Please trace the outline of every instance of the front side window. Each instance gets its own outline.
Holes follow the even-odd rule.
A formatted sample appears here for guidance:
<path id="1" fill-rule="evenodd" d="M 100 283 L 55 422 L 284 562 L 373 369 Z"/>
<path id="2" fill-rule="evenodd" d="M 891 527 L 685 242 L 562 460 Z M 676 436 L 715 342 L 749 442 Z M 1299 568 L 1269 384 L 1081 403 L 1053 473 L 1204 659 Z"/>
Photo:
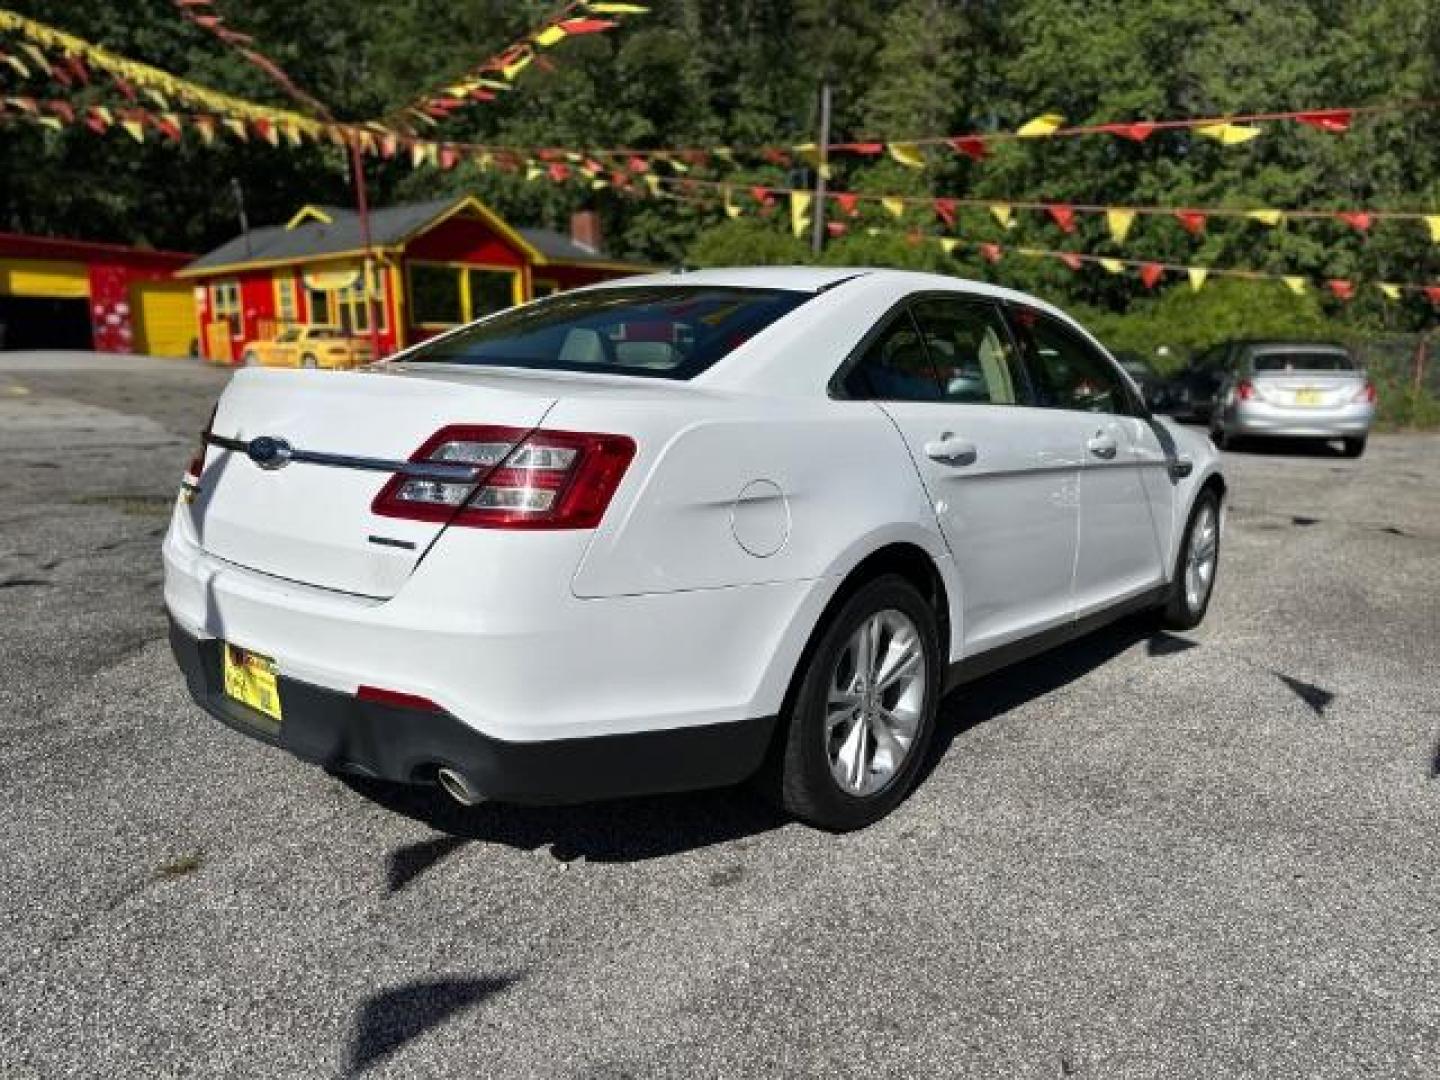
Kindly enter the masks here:
<path id="1" fill-rule="evenodd" d="M 943 399 L 950 402 L 1012 405 L 1028 401 L 1028 387 L 1009 332 L 995 306 L 983 301 L 955 298 L 932 297 L 919 300 L 911 308 L 940 386 Z"/>
<path id="2" fill-rule="evenodd" d="M 843 384 L 846 397 L 857 400 L 940 401 L 943 397 L 939 380 L 932 365 L 919 329 L 908 309 L 902 309 L 866 348 L 860 359 L 845 376 Z"/>
<path id="3" fill-rule="evenodd" d="M 1037 406 L 1068 410 L 1129 415 L 1133 413 L 1133 407 L 1122 379 L 1109 360 L 1076 332 L 1056 319 L 1031 309 L 1021 308 L 1014 311 L 1014 320 L 1035 385 Z"/>
<path id="4" fill-rule="evenodd" d="M 600 289 L 565 293 L 518 308 L 511 308 L 451 335 L 420 345 L 405 358 L 407 363 L 441 363 L 647 376 L 682 380 L 693 378 L 810 298 L 810 293 L 773 289 L 666 285 Z"/>

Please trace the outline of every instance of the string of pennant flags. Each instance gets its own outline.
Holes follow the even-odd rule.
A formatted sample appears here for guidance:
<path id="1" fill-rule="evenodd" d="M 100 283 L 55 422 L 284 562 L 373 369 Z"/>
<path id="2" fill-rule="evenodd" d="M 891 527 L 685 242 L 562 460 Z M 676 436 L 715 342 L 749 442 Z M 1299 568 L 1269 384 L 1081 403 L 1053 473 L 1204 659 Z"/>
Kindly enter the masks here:
<path id="1" fill-rule="evenodd" d="M 646 14 L 650 10 L 643 5 L 602 0 L 576 0 L 553 14 L 540 26 L 515 43 L 439 87 L 426 92 L 376 121 L 386 127 L 401 126 L 412 131 L 414 122 L 432 128 L 464 107 L 494 100 L 497 94 L 510 89 L 518 75 L 533 64 L 548 64 L 541 52 L 573 37 L 600 33 L 616 28 L 621 18 Z"/>
<path id="2" fill-rule="evenodd" d="M 1230 147 L 1250 143 L 1269 124 L 1290 122 L 1330 133 L 1346 133 L 1359 117 L 1436 108 L 1440 102 L 1414 101 L 1360 107 L 1068 126 L 1061 114 L 1045 113 L 1010 131 L 892 141 L 748 147 L 601 149 L 502 146 L 448 141 L 419 135 L 471 104 L 492 100 L 532 64 L 547 64 L 541 52 L 570 37 L 605 32 L 625 16 L 646 13 L 644 5 L 596 0 L 573 0 L 525 37 L 461 75 L 383 117 L 358 123 L 341 123 L 256 47 L 250 36 L 227 25 L 213 0 L 173 0 L 188 20 L 220 38 L 282 86 L 306 111 L 267 106 L 213 90 L 2 9 L 0 31 L 19 37 L 18 46 L 0 38 L 0 64 L 26 80 L 39 73 L 67 88 L 90 86 L 96 74 L 107 76 L 126 101 L 123 105 L 88 104 L 15 94 L 0 96 L 0 122 L 27 122 L 57 130 L 78 124 L 100 135 L 116 128 L 141 143 L 152 133 L 177 144 L 191 130 L 207 146 L 221 136 L 291 146 L 331 144 L 385 159 L 408 160 L 412 166 L 451 169 L 463 162 L 559 184 L 577 182 L 635 197 L 664 198 L 718 206 L 732 219 L 746 213 L 745 199 L 767 217 L 787 203 L 791 228 L 798 237 L 809 228 L 815 197 L 809 190 L 694 177 L 691 170 L 752 156 L 781 167 L 801 160 L 828 176 L 830 154 L 890 158 L 909 168 L 925 168 L 938 148 L 981 162 L 996 142 L 1103 134 L 1139 143 L 1162 130 L 1187 130 Z M 877 203 L 898 222 L 919 207 L 954 231 L 959 210 L 985 210 L 1003 227 L 1015 226 L 1017 211 L 1043 214 L 1065 234 L 1074 234 L 1083 215 L 1103 215 L 1111 240 L 1124 244 L 1138 218 L 1169 217 L 1192 235 L 1202 235 L 1211 218 L 1246 219 L 1272 228 L 1288 221 L 1335 220 L 1365 235 L 1379 222 L 1418 222 L 1440 244 L 1440 213 L 1410 210 L 1132 206 L 1057 201 L 829 192 L 823 197 L 843 216 L 826 223 L 829 236 L 845 236 L 864 203 Z M 1133 272 L 1148 289 L 1179 275 L 1198 291 L 1211 276 L 1280 282 L 1298 294 L 1317 287 L 1345 302 L 1363 285 L 1372 285 L 1393 302 L 1415 292 L 1440 306 L 1440 285 L 1311 278 L 1235 268 L 1195 266 L 994 243 L 912 232 L 904 234 L 914 243 L 936 242 L 948 253 L 970 247 L 991 264 L 1008 255 L 1059 261 L 1076 272 L 1092 265 L 1117 275 Z M 140 104 L 141 93 L 157 108 Z"/>
<path id="3" fill-rule="evenodd" d="M 649 13 L 644 5 L 603 0 L 572 0 L 523 37 L 437 89 L 427 91 L 405 105 L 369 122 L 366 126 L 414 132 L 416 122 L 433 127 L 464 106 L 495 100 L 499 93 L 512 89 L 516 78 L 533 63 L 551 66 L 540 53 L 571 37 L 600 33 L 618 27 L 620 17 Z M 227 25 L 214 0 L 172 0 L 184 17 L 237 51 L 283 88 L 291 97 L 305 104 L 310 112 L 326 120 L 333 120 L 329 108 L 301 89 L 280 66 L 255 48 L 252 36 Z"/>
<path id="4" fill-rule="evenodd" d="M 962 250 L 972 251 L 992 265 L 1010 256 L 1057 261 L 1075 272 L 1095 266 L 1117 277 L 1132 272 L 1147 289 L 1154 289 L 1168 278 L 1182 278 L 1198 293 L 1212 277 L 1280 283 L 1299 296 L 1313 289 L 1323 290 L 1341 301 L 1355 300 L 1364 286 L 1371 286 L 1389 301 L 1399 302 L 1408 295 L 1419 295 L 1440 308 L 1440 282 L 1418 283 L 1383 281 L 1361 281 L 1349 278 L 1318 278 L 1233 267 L 1184 264 L 1026 246 L 1009 246 L 994 242 L 947 236 L 928 235 L 917 230 L 905 232 L 866 226 L 865 235 L 903 237 L 912 244 L 936 243 L 947 255 Z M 809 192 L 793 191 L 789 192 L 789 214 L 793 231 L 799 236 L 808 229 L 813 199 Z M 661 197 L 718 208 L 728 206 L 713 195 L 680 194 L 663 192 Z M 842 236 L 848 231 L 843 222 L 829 222 L 831 235 Z"/>
<path id="5" fill-rule="evenodd" d="M 565 183 L 573 180 L 626 191 L 637 183 L 652 196 L 670 189 L 717 192 L 726 215 L 736 218 L 746 211 L 737 196 L 764 211 L 780 200 L 809 207 L 809 190 L 661 175 L 649 169 L 616 168 L 574 151 L 542 150 L 533 157 L 477 144 L 445 143 L 336 123 L 298 122 L 291 117 L 255 117 L 250 120 L 202 113 L 154 112 L 140 107 L 74 106 L 67 102 L 10 96 L 0 100 L 0 116 L 7 111 L 56 130 L 78 122 L 98 133 L 117 126 L 142 143 L 148 131 L 177 142 L 187 126 L 208 146 L 220 132 L 248 143 L 252 137 L 278 147 L 283 142 L 299 147 L 307 138 L 343 147 L 356 138 L 364 152 L 388 159 L 407 158 L 414 167 L 431 166 L 447 170 L 468 159 L 479 168 L 521 173 L 528 179 Z M 1015 225 L 1017 212 L 1039 212 L 1068 235 L 1076 232 L 1081 215 L 1102 216 L 1115 243 L 1126 242 L 1137 219 L 1144 217 L 1170 218 L 1193 236 L 1203 235 L 1210 218 L 1249 220 L 1273 228 L 1287 221 L 1337 221 L 1364 235 L 1381 222 L 1421 223 L 1432 242 L 1440 243 L 1440 212 L 1352 209 L 1133 206 L 1028 200 L 840 192 L 828 192 L 824 198 L 845 218 L 856 219 L 862 204 L 878 205 L 898 221 L 917 209 L 930 212 L 948 228 L 955 229 L 959 210 L 984 210 L 1005 228 Z M 842 235 L 848 225 L 841 220 L 829 222 L 834 235 Z"/>
<path id="6" fill-rule="evenodd" d="M 840 192 L 827 192 L 824 198 L 846 217 L 857 218 L 862 203 L 878 204 L 898 221 L 917 208 L 931 211 L 947 228 L 956 228 L 958 210 L 987 210 L 1002 227 L 1013 227 L 1017 211 L 1041 212 L 1067 235 L 1077 231 L 1079 215 L 1102 215 L 1112 240 L 1125 243 L 1138 217 L 1172 218 L 1190 235 L 1202 235 L 1210 218 L 1250 220 L 1273 228 L 1288 220 L 1341 222 L 1360 234 L 1368 233 L 1376 223 L 1390 221 L 1423 223 L 1432 242 L 1440 243 L 1440 212 L 1363 209 L 1282 209 L 1266 207 L 1183 207 L 1095 204 L 1048 201 Z M 737 217 L 745 211 L 735 200 L 737 190 L 761 209 L 774 204 L 777 199 L 792 201 L 811 197 L 809 190 L 765 185 L 737 185 L 732 183 L 686 178 L 656 177 L 648 182 L 649 188 L 677 188 L 684 191 L 709 190 L 719 192 L 728 217 Z"/>
<path id="7" fill-rule="evenodd" d="M 1349 131 L 1359 118 L 1440 108 L 1440 101 L 1418 100 L 1342 108 L 1324 108 L 1206 117 L 1146 119 L 1070 125 L 1060 113 L 1042 113 L 1013 129 L 888 141 L 834 142 L 823 148 L 807 142 L 750 147 L 602 148 L 452 144 L 444 141 L 425 158 L 437 158 L 448 145 L 459 153 L 536 157 L 546 161 L 571 153 L 639 175 L 659 164 L 682 176 L 696 167 L 737 164 L 741 157 L 784 167 L 803 162 L 828 175 L 830 155 L 884 156 L 917 170 L 933 162 L 935 149 L 982 161 L 996 144 L 1008 141 L 1103 135 L 1143 143 L 1159 132 L 1185 130 L 1228 146 L 1248 144 L 1268 125 L 1289 123 L 1337 134 Z M 163 112 L 171 111 L 170 97 L 222 117 L 269 120 L 317 141 L 329 136 L 320 126 L 329 116 L 322 104 L 299 89 L 280 67 L 254 47 L 252 37 L 227 25 L 212 0 L 173 0 L 188 19 L 232 46 L 311 108 L 316 117 L 233 97 L 115 54 L 75 36 L 1 9 L 0 30 L 20 36 L 18 52 L 0 47 L 0 62 L 25 78 L 37 70 L 65 84 L 88 83 L 90 68 L 107 73 L 132 104 L 143 91 Z M 647 13 L 646 5 L 599 0 L 574 0 L 518 41 L 453 80 L 382 117 L 345 126 L 358 141 L 360 132 L 394 132 L 412 137 L 422 128 L 433 129 L 465 106 L 491 100 L 512 87 L 518 75 L 534 63 L 548 63 L 540 53 L 569 38 L 613 29 L 623 17 Z"/>

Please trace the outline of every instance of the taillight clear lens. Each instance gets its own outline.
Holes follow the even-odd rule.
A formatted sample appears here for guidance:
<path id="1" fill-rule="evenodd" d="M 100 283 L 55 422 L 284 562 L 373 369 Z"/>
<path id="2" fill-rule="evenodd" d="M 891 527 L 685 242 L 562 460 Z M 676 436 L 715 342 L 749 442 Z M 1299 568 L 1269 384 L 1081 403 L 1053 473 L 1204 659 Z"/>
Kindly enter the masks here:
<path id="1" fill-rule="evenodd" d="M 598 525 L 636 450 L 632 439 L 620 435 L 455 425 L 437 432 L 412 458 L 413 462 L 474 465 L 474 478 L 462 481 L 396 475 L 378 493 L 371 510 L 382 516 L 444 522 L 471 527 L 552 529 L 592 528 Z"/>
<path id="2" fill-rule="evenodd" d="M 1368 379 L 1362 389 L 1358 391 L 1352 400 L 1357 403 L 1369 403 L 1373 404 L 1377 398 L 1376 387 Z"/>

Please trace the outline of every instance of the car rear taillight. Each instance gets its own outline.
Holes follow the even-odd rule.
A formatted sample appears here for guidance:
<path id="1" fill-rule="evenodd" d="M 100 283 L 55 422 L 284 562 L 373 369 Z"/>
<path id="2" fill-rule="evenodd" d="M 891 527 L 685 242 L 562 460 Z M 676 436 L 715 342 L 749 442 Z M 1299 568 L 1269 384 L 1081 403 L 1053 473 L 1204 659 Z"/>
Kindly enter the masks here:
<path id="1" fill-rule="evenodd" d="M 1362 389 L 1357 392 L 1351 401 L 1358 403 L 1367 403 L 1372 404 L 1376 402 L 1377 396 L 1375 385 L 1371 381 L 1367 379 Z"/>
<path id="2" fill-rule="evenodd" d="M 377 515 L 474 527 L 521 529 L 580 529 L 597 527 L 636 450 L 629 436 L 493 426 L 450 426 L 434 434 L 410 459 L 412 463 L 442 466 L 471 466 L 471 476 L 458 478 L 398 473 L 387 482 L 371 505 Z"/>
<path id="3" fill-rule="evenodd" d="M 1256 397 L 1256 391 L 1253 383 L 1248 379 L 1242 379 L 1237 384 L 1235 388 L 1235 393 L 1237 400 L 1244 401 L 1250 400 Z"/>
<path id="4" fill-rule="evenodd" d="M 193 486 L 198 484 L 204 469 L 206 454 L 208 449 L 207 438 L 211 433 L 218 408 L 218 402 L 206 422 L 199 438 L 199 443 L 195 453 L 187 466 L 186 473 L 183 479 L 183 483 Z"/>

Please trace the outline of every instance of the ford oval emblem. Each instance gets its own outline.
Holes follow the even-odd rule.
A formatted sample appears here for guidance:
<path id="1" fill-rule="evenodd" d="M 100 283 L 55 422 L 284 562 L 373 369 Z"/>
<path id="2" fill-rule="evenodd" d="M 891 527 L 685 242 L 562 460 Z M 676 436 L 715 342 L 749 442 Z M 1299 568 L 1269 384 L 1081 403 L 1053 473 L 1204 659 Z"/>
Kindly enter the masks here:
<path id="1" fill-rule="evenodd" d="M 255 464 L 264 469 L 273 471 L 285 467 L 293 457 L 293 449 L 286 439 L 262 436 L 251 440 L 248 445 L 247 454 Z"/>

